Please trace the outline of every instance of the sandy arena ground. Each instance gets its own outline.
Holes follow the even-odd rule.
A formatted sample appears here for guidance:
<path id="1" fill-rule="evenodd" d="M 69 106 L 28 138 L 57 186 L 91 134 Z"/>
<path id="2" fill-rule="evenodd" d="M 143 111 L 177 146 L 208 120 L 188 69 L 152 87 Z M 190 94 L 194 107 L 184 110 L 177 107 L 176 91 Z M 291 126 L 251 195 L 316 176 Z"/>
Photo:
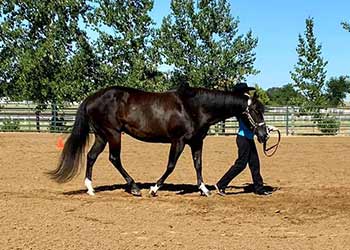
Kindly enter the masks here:
<path id="1" fill-rule="evenodd" d="M 208 198 L 200 196 L 195 185 L 196 179 L 189 148 L 182 155 L 173 174 L 169 177 L 163 190 L 159 191 L 157 198 L 148 197 L 148 187 L 157 180 L 165 170 L 169 145 L 143 143 L 123 135 L 122 158 L 125 167 L 142 188 L 143 196 L 139 198 L 133 197 L 124 191 L 124 181 L 108 161 L 108 148 L 99 158 L 94 169 L 94 185 L 98 191 L 95 197 L 88 196 L 83 185 L 85 167 L 81 174 L 71 182 L 61 185 L 53 182 L 44 173 L 56 167 L 59 152 L 56 148 L 57 134 L 0 133 L 0 249 L 87 249 L 91 250 L 116 249 L 257 249 L 350 249 L 350 137 L 283 137 L 278 151 L 274 157 L 268 158 L 260 153 L 263 177 L 266 184 L 278 190 L 268 197 L 257 196 L 244 189 L 251 180 L 248 168 L 232 182 L 227 196 L 222 197 L 214 193 Z M 236 148 L 234 136 L 228 137 L 206 137 L 203 156 L 203 171 L 205 180 L 209 188 L 221 177 L 236 157 Z"/>

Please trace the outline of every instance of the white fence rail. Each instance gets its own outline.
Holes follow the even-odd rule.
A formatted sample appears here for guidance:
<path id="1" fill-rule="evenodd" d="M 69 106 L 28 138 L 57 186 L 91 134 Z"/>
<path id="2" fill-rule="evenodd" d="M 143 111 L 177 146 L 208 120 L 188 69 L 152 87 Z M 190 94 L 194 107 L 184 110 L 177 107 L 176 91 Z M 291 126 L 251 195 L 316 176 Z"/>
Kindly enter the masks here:
<path id="1" fill-rule="evenodd" d="M 265 115 L 265 120 L 267 124 L 272 125 L 280 129 L 281 133 L 288 136 L 299 135 L 350 135 L 350 107 L 321 109 L 319 113 L 307 112 L 302 111 L 300 108 L 288 106 L 286 107 L 267 107 Z M 0 131 L 20 131 L 43 132 L 69 132 L 74 122 L 77 106 L 68 106 L 62 109 L 52 110 L 51 107 L 47 109 L 39 111 L 35 110 L 37 105 L 30 103 L 8 103 L 0 105 Z M 228 135 L 235 134 L 237 130 L 238 124 L 235 118 L 230 118 L 211 127 L 209 131 L 210 135 Z"/>

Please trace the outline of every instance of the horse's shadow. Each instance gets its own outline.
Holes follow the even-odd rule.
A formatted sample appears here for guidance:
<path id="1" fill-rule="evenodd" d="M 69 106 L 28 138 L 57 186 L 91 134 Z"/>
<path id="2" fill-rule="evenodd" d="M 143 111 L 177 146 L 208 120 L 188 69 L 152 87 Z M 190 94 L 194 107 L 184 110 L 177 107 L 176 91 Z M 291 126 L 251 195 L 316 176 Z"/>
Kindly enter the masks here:
<path id="1" fill-rule="evenodd" d="M 198 186 L 191 184 L 178 184 L 164 183 L 162 187 L 159 190 L 175 192 L 177 195 L 181 195 L 194 193 L 199 192 Z M 240 186 L 228 186 L 226 190 L 226 195 L 235 195 L 249 193 L 254 193 L 254 188 L 253 184 L 246 183 Z M 109 191 L 120 190 L 127 190 L 128 188 L 127 184 L 115 184 L 113 185 L 108 185 L 98 186 L 94 188 L 95 192 L 96 193 Z M 62 193 L 65 195 L 78 195 L 86 193 L 88 189 L 81 189 L 79 190 L 70 191 Z M 141 189 L 149 190 L 151 186 L 155 186 L 155 183 L 137 183 L 138 187 Z M 265 185 L 264 186 L 265 191 L 274 192 L 281 188 Z M 214 185 L 205 185 L 211 191 L 215 191 Z"/>

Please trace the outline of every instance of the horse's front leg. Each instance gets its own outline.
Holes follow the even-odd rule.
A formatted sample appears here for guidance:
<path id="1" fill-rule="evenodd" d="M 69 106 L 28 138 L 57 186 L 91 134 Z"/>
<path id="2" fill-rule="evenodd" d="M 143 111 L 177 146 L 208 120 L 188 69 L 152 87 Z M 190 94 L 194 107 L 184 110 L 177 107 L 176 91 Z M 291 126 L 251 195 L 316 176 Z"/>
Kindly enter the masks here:
<path id="1" fill-rule="evenodd" d="M 199 140 L 201 141 L 197 141 L 194 143 L 190 144 L 192 155 L 192 157 L 193 161 L 197 176 L 197 184 L 199 188 L 199 189 L 202 193 L 203 194 L 207 196 L 207 197 L 210 196 L 210 192 L 205 185 L 203 181 L 202 172 L 202 156 L 203 140 Z"/>
<path id="2" fill-rule="evenodd" d="M 156 196 L 159 189 L 163 184 L 166 179 L 173 171 L 175 167 L 177 161 L 179 157 L 183 151 L 185 144 L 183 140 L 181 140 L 183 139 L 172 142 L 169 154 L 168 162 L 166 171 L 165 172 L 157 182 L 156 185 L 151 187 L 150 189 L 150 193 L 152 196 Z"/>

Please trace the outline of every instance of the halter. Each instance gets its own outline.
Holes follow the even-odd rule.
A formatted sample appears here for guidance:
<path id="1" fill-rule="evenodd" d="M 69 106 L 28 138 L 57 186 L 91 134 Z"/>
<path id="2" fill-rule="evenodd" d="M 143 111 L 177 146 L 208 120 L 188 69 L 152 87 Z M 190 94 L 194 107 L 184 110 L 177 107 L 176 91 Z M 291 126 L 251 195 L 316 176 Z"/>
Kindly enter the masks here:
<path id="1" fill-rule="evenodd" d="M 254 121 L 254 120 L 249 112 L 249 108 L 247 106 L 247 109 L 241 114 L 245 114 L 247 116 L 248 120 L 253 128 L 253 132 L 255 132 L 257 128 L 265 125 L 265 122 L 258 123 Z"/>
<path id="2" fill-rule="evenodd" d="M 264 154 L 268 157 L 270 157 L 275 154 L 280 143 L 281 137 L 280 131 L 276 128 L 272 126 L 267 126 L 267 132 L 268 136 L 266 140 L 263 144 L 263 150 Z M 251 100 L 249 94 L 244 94 L 249 97 L 248 101 L 248 105 L 246 109 L 242 114 L 246 115 L 248 120 L 253 128 L 253 133 L 255 133 L 256 129 L 260 127 L 265 125 L 266 126 L 265 122 L 257 123 L 252 117 L 249 111 L 249 107 L 251 106 Z M 278 134 L 278 140 L 276 144 L 269 147 L 267 147 L 267 141 L 271 132 L 274 132 L 275 130 Z"/>
<path id="3" fill-rule="evenodd" d="M 257 123 L 252 117 L 249 111 L 249 107 L 251 106 L 251 99 L 250 95 L 245 93 L 244 95 L 248 96 L 249 97 L 248 101 L 248 105 L 245 111 L 241 113 L 247 116 L 248 120 L 253 128 L 253 133 L 255 132 L 257 128 L 265 125 L 265 122 Z"/>

